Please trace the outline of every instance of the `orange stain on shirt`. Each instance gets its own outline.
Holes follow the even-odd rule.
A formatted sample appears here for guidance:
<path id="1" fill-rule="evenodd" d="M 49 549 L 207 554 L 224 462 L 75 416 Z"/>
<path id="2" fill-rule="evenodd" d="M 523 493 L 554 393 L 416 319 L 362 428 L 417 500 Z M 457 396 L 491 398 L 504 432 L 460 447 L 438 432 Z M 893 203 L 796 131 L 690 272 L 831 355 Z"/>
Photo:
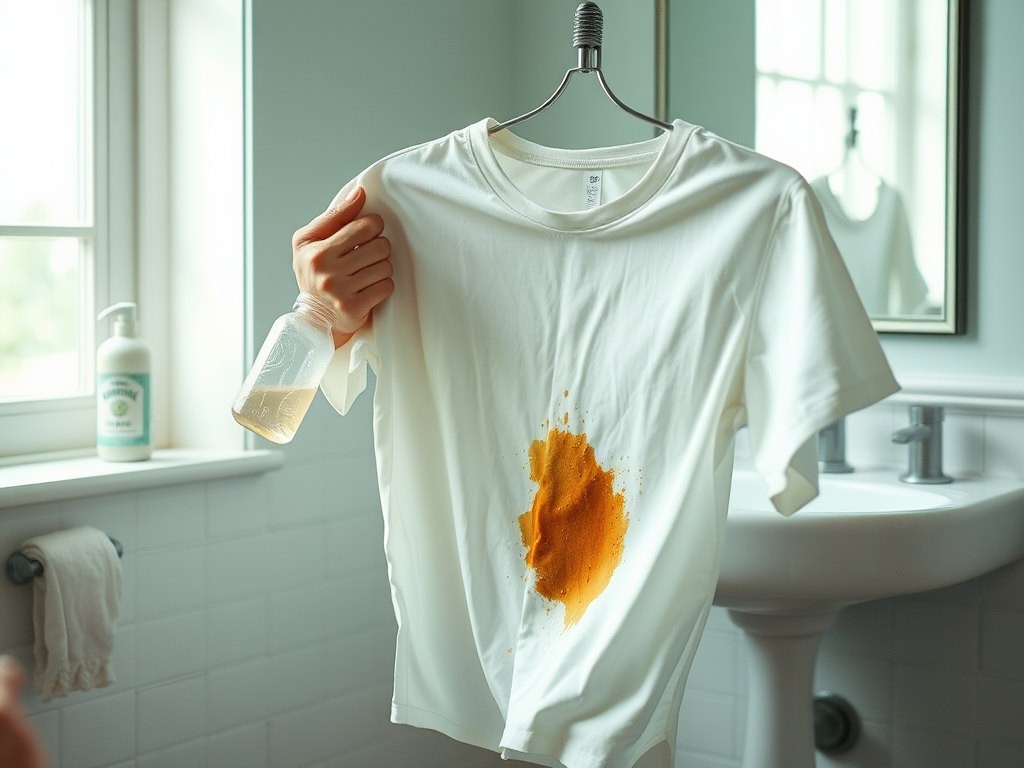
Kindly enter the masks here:
<path id="1" fill-rule="evenodd" d="M 543 597 L 565 604 L 565 627 L 578 623 L 591 602 L 604 591 L 623 556 L 624 540 L 629 521 L 624 496 L 613 489 L 614 471 L 600 467 L 585 433 L 577 435 L 555 428 L 548 432 L 546 440 L 534 440 L 529 450 L 531 479 L 539 485 L 531 510 L 518 517 L 523 543 L 527 547 L 526 564 L 536 572 L 535 588 Z"/>

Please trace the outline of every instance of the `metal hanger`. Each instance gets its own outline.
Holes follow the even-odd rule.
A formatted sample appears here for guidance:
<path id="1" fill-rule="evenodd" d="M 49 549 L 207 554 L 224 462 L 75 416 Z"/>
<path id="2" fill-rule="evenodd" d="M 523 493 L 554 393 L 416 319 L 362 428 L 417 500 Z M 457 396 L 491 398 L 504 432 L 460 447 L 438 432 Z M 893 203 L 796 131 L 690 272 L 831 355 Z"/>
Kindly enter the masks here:
<path id="1" fill-rule="evenodd" d="M 666 131 L 674 130 L 672 124 L 641 113 L 627 106 L 612 93 L 605 80 L 601 67 L 601 51 L 603 32 L 603 13 L 595 2 L 585 2 L 577 7 L 574 17 L 573 45 L 578 49 L 578 66 L 567 71 L 561 83 L 549 99 L 533 110 L 520 116 L 489 128 L 487 133 L 492 134 L 527 120 L 542 112 L 554 103 L 566 88 L 573 74 L 577 72 L 595 72 L 605 94 L 618 106 L 625 111 Z"/>

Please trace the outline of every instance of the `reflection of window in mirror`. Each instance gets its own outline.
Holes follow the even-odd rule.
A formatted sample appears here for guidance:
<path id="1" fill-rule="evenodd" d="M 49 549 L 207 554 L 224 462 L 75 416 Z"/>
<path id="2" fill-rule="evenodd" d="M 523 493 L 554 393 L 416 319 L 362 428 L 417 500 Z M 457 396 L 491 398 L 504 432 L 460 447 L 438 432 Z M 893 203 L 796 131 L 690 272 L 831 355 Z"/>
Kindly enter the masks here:
<path id="1" fill-rule="evenodd" d="M 920 258 L 920 254 L 944 254 L 944 232 L 926 223 L 945 219 L 945 168 L 920 158 L 945 156 L 946 103 L 945 78 L 947 31 L 943 15 L 916 13 L 918 4 L 930 0 L 756 0 L 757 72 L 756 149 L 797 169 L 811 181 L 823 203 L 830 225 L 871 316 L 913 315 L 938 310 L 942 303 L 945 277 L 943 259 Z M 851 109 L 856 109 L 856 143 L 851 142 Z M 942 63 L 941 78 L 934 78 L 935 62 Z"/>

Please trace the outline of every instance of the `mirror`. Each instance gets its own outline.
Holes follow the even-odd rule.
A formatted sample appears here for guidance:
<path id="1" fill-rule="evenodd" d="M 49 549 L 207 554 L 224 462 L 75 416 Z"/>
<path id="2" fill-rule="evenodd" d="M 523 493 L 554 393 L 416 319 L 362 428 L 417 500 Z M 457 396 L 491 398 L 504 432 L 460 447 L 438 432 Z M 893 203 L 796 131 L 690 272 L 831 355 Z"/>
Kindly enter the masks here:
<path id="1" fill-rule="evenodd" d="M 963 116 L 965 108 L 965 0 L 656 0 L 656 39 L 665 41 L 665 55 L 657 57 L 656 77 L 669 118 L 681 118 L 794 167 L 806 177 L 821 202 L 829 227 L 877 332 L 959 334 L 964 332 L 965 253 Z"/>

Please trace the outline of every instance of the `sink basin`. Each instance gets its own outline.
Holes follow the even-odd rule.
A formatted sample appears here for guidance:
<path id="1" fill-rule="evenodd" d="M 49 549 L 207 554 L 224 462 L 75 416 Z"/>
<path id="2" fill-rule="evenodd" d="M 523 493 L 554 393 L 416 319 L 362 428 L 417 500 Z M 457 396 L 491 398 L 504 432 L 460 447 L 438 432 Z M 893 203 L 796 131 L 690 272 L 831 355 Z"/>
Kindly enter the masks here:
<path id="1" fill-rule="evenodd" d="M 848 475 L 823 476 L 820 483 L 819 496 L 800 510 L 800 514 L 829 514 L 890 512 L 927 510 L 950 505 L 952 501 L 949 497 L 922 487 L 894 482 L 894 473 L 888 473 L 881 477 Z M 767 488 L 761 477 L 751 470 L 737 471 L 734 475 L 730 504 L 731 509 L 743 512 L 768 512 L 778 515 L 767 494 Z"/>
<path id="2" fill-rule="evenodd" d="M 861 471 L 848 475 L 823 475 L 820 480 L 820 496 L 789 518 L 781 516 L 770 503 L 764 481 L 752 470 L 738 468 L 734 474 L 723 559 L 715 603 L 726 607 L 759 612 L 836 609 L 862 601 L 939 588 L 974 578 L 1024 556 L 1024 484 L 1010 479 L 972 479 L 939 486 L 913 486 L 898 481 L 897 470 Z"/>
<path id="3" fill-rule="evenodd" d="M 720 576 L 714 602 L 729 609 L 730 619 L 744 631 L 748 657 L 749 689 L 744 768 L 815 768 L 812 682 L 818 643 L 843 608 L 858 602 L 939 588 L 972 579 L 1024 556 L 1024 484 L 1013 480 L 974 479 L 936 486 L 913 486 L 899 482 L 896 469 L 820 477 L 820 496 L 787 519 L 773 509 L 763 480 L 753 470 L 738 468 L 734 473 Z"/>

